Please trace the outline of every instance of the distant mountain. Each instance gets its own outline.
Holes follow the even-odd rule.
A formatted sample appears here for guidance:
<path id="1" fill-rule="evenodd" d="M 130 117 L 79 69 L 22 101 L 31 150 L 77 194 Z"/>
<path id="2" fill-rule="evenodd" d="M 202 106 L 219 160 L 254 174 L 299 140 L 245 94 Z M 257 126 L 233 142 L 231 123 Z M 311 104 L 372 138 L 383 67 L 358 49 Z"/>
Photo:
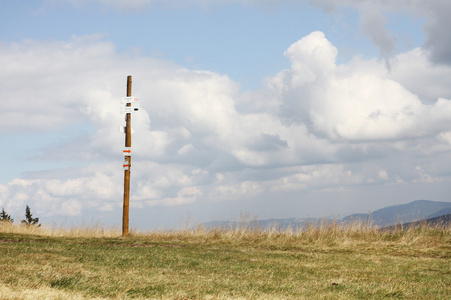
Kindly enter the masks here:
<path id="1" fill-rule="evenodd" d="M 358 219 L 365 222 L 369 222 L 380 227 L 412 222 L 443 215 L 451 213 L 451 202 L 443 202 L 424 200 L 418 200 L 406 204 L 390 206 L 375 211 L 369 214 L 363 214 L 353 215 L 343 218 L 342 221 L 347 222 Z"/>
<path id="2" fill-rule="evenodd" d="M 447 226 L 451 225 L 451 214 L 447 214 L 445 215 L 441 215 L 437 217 L 429 218 L 424 220 L 412 222 L 396 225 L 394 225 L 382 228 L 384 230 L 391 230 L 396 229 L 413 227 L 422 226 Z"/>
<path id="3" fill-rule="evenodd" d="M 238 221 L 215 221 L 202 224 L 209 228 L 235 228 L 266 229 L 271 228 L 279 230 L 285 230 L 289 229 L 296 230 L 300 229 L 312 224 L 316 225 L 321 224 L 326 224 L 330 222 L 350 223 L 355 221 L 366 222 L 381 227 L 392 226 L 398 224 L 411 223 L 417 221 L 434 218 L 451 214 L 451 202 L 444 202 L 424 200 L 417 200 L 406 204 L 390 206 L 375 211 L 369 214 L 353 214 L 345 217 L 340 220 L 334 220 L 322 218 L 297 218 L 275 219 L 259 220 L 236 222 Z"/>
<path id="4" fill-rule="evenodd" d="M 439 216 L 447 215 L 451 214 L 451 206 L 449 207 L 444 208 L 433 214 L 432 213 L 429 217 L 428 215 L 428 218 L 440 217 Z"/>
<path id="5" fill-rule="evenodd" d="M 368 222 L 369 220 L 369 214 L 365 214 L 361 213 L 359 214 L 353 214 L 345 217 L 340 220 L 342 222 L 347 223 L 351 223 L 355 221 L 359 221 Z"/>

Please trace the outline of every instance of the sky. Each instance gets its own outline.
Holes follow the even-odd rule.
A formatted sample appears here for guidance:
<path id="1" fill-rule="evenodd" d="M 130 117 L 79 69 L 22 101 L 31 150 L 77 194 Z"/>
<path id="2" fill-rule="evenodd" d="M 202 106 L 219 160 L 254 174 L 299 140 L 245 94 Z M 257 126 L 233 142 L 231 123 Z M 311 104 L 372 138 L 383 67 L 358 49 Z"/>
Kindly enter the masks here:
<path id="1" fill-rule="evenodd" d="M 259 219 L 321 217 L 339 218 L 354 213 L 363 213 L 420 199 L 451 202 L 451 18 L 451 2 L 447 0 L 309 0 L 32 0 L 0 0 L 0 138 L 3 161 L 0 176 L 0 206 L 18 222 L 23 218 L 26 204 L 43 224 L 73 225 L 94 224 L 121 227 L 124 172 L 122 168 L 124 136 L 119 130 L 124 124 L 121 100 L 126 94 L 127 75 L 132 75 L 132 93 L 140 110 L 132 115 L 132 145 L 130 227 L 141 230 L 179 227 L 215 220 L 236 220 L 244 215 Z"/>

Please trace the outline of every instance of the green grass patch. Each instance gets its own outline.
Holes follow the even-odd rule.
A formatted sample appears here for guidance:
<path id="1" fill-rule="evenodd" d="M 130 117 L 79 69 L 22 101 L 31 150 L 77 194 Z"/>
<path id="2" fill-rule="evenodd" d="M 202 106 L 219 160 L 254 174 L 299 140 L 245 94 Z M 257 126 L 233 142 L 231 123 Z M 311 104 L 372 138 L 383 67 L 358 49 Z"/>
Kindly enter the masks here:
<path id="1" fill-rule="evenodd" d="M 441 229 L 437 228 L 406 231 L 386 232 L 340 228 L 324 230 L 288 233 L 229 230 L 219 231 L 198 230 L 148 233 L 129 237 L 93 237 L 35 234 L 0 232 L 0 299 L 222 299 L 446 299 L 451 293 L 451 237 L 449 228 Z"/>

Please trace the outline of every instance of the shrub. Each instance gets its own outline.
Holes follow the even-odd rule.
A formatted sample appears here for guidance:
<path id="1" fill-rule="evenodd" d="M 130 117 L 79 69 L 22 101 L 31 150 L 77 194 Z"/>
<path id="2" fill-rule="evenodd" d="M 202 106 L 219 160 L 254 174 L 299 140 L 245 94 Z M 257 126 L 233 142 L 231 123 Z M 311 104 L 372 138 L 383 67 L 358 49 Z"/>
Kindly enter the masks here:
<path id="1" fill-rule="evenodd" d="M 41 226 L 40 224 L 36 224 L 39 222 L 39 218 L 33 218 L 29 207 L 27 204 L 25 214 L 25 220 L 21 220 L 21 224 L 28 226 L 34 225 Z"/>
<path id="2" fill-rule="evenodd" d="M 2 212 L 0 214 L 0 222 L 7 222 L 12 223 L 14 222 L 14 218 L 13 220 L 10 215 L 9 215 L 5 212 L 4 208 L 2 208 Z"/>

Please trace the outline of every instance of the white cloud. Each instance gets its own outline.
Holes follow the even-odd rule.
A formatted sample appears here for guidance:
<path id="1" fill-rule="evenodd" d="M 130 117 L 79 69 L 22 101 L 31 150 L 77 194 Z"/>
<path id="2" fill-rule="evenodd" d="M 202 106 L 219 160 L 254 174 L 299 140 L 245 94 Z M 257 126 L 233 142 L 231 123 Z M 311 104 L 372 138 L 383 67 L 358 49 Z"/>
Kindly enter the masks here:
<path id="1" fill-rule="evenodd" d="M 425 172 L 421 166 L 415 166 L 415 173 L 417 174 L 418 178 L 419 179 L 415 179 L 414 182 L 424 182 L 431 183 L 433 182 L 433 178 L 428 174 Z"/>
<path id="2" fill-rule="evenodd" d="M 2 101 L 0 105 L 3 112 L 0 127 L 2 131 L 15 132 L 33 131 L 37 132 L 60 128 L 66 125 L 85 121 L 80 113 L 88 104 L 86 91 L 89 87 L 105 80 L 103 76 L 95 78 L 101 72 L 108 71 L 108 61 L 103 58 L 113 56 L 114 48 L 112 44 L 107 42 L 99 42 L 97 38 L 89 37 L 80 38 L 74 37 L 70 42 L 59 42 L 55 41 L 43 42 L 28 40 L 21 43 L 3 44 L 0 48 L 0 62 L 4 67 L 4 71 L 0 77 L 2 81 L 2 97 L 9 100 Z"/>
<path id="3" fill-rule="evenodd" d="M 381 179 L 386 180 L 390 179 L 389 178 L 389 176 L 386 170 L 380 170 L 378 173 L 378 175 Z"/>
<path id="4" fill-rule="evenodd" d="M 361 67 L 362 62 L 355 61 L 348 65 L 336 66 L 335 61 L 337 50 L 320 32 L 314 32 L 289 47 L 286 53 L 292 63 L 292 68 L 281 72 L 274 79 L 269 82 L 270 87 L 284 97 L 281 116 L 293 121 L 311 124 L 310 129 L 318 134 L 324 134 L 333 139 L 341 139 L 361 141 L 366 140 L 380 140 L 430 136 L 436 134 L 445 128 L 444 123 L 451 121 L 449 112 L 451 108 L 451 102 L 442 98 L 430 105 L 424 105 L 416 95 L 412 93 L 399 83 L 391 79 L 390 71 L 386 69 L 382 63 L 378 62 L 368 63 L 363 63 L 371 69 Z M 396 67 L 397 71 L 405 67 L 398 63 Z M 414 61 L 403 61 L 404 64 L 417 63 Z"/>
<path id="5" fill-rule="evenodd" d="M 388 77 L 399 83 L 408 90 L 417 95 L 424 102 L 435 102 L 437 99 L 442 97 L 451 98 L 451 86 L 445 82 L 451 77 L 451 66 L 440 64 L 435 64 L 430 61 L 428 56 L 428 52 L 420 48 L 416 48 L 408 52 L 397 55 L 389 60 L 390 70 Z"/>
<path id="6" fill-rule="evenodd" d="M 332 165 L 330 164 L 322 164 L 324 165 L 296 167 L 290 171 L 296 171 L 292 174 L 276 180 L 270 184 L 270 191 L 294 191 L 313 187 L 319 189 L 344 186 L 364 183 L 364 178 L 358 174 L 354 174 L 351 170 L 347 170 L 343 165 L 337 164 Z"/>
<path id="7" fill-rule="evenodd" d="M 118 180 L 120 176 L 113 176 L 98 172 L 91 173 L 91 176 L 82 177 L 78 177 L 92 167 L 85 169 L 79 169 L 78 176 L 74 178 L 65 180 L 55 179 L 16 179 L 6 184 L 0 185 L 2 199 L 7 205 L 8 209 L 17 214 L 23 210 L 26 204 L 35 209 L 38 214 L 48 217 L 57 215 L 68 216 L 81 215 L 82 211 L 90 205 L 100 209 L 105 206 L 109 205 L 111 201 L 119 203 L 121 190 Z"/>
<path id="8" fill-rule="evenodd" d="M 447 131 L 445 132 L 441 132 L 438 136 L 438 138 L 442 140 L 451 145 L 451 131 Z"/>
<path id="9" fill-rule="evenodd" d="M 209 196 L 214 201 L 236 201 L 245 198 L 249 199 L 250 198 L 261 195 L 265 190 L 263 183 L 254 181 L 250 181 L 236 182 L 232 181 L 227 183 L 223 182 L 217 185 L 215 185 Z"/>

